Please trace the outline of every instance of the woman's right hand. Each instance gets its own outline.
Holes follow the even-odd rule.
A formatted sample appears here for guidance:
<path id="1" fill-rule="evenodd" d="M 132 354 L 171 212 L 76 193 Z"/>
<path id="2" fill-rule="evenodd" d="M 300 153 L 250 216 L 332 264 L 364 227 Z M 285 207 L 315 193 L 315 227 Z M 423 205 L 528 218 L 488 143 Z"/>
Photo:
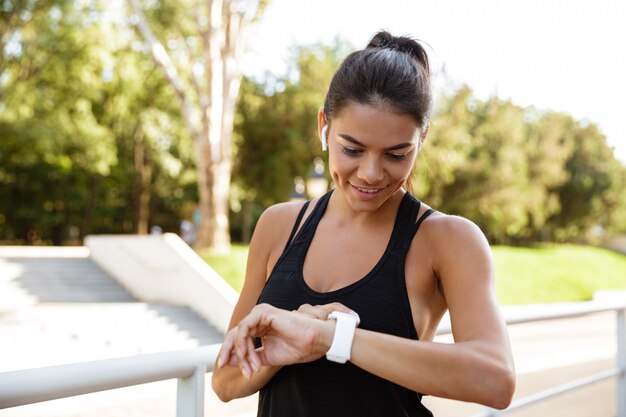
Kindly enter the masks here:
<path id="1" fill-rule="evenodd" d="M 280 366 L 313 361 L 323 356 L 329 348 L 334 334 L 335 322 L 327 320 L 328 314 L 333 311 L 340 311 L 352 314 L 357 314 L 339 303 L 334 303 L 320 306 L 303 305 L 296 311 L 282 310 L 266 304 L 255 306 L 251 312 L 237 326 L 227 333 L 218 361 L 218 367 L 222 367 L 227 365 L 240 367 L 244 376 L 248 379 L 263 366 Z M 263 347 L 256 350 L 254 343 L 255 337 L 263 337 Z"/>
<path id="2" fill-rule="evenodd" d="M 334 325 L 297 311 L 290 311 L 279 309 L 267 304 L 261 304 L 254 307 L 250 313 L 237 326 L 227 333 L 218 360 L 218 368 L 227 365 L 240 367 L 244 376 L 248 379 L 263 366 L 279 366 L 312 361 L 322 356 L 328 348 L 324 342 L 330 334 L 331 340 Z M 253 345 L 255 337 L 261 337 L 264 345 L 258 349 Z"/>

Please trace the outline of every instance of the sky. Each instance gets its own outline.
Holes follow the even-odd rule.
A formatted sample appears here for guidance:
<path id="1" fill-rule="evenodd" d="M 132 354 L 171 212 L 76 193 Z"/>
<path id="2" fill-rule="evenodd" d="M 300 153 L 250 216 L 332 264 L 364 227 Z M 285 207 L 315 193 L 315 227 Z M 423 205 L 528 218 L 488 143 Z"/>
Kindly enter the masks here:
<path id="1" fill-rule="evenodd" d="M 435 72 L 445 66 L 446 72 L 455 84 L 468 83 L 478 98 L 485 99 L 494 94 L 524 107 L 530 106 L 567 113 L 579 120 L 597 124 L 619 159 L 626 162 L 626 114 L 626 0 L 433 0 L 429 1 L 391 0 L 272 0 L 260 21 L 251 29 L 247 53 L 244 59 L 244 71 L 247 75 L 260 76 L 266 71 L 282 74 L 292 45 L 321 42 L 331 45 L 336 36 L 361 49 L 376 31 L 385 29 L 396 35 L 409 35 L 427 42 L 431 48 L 429 52 Z"/>

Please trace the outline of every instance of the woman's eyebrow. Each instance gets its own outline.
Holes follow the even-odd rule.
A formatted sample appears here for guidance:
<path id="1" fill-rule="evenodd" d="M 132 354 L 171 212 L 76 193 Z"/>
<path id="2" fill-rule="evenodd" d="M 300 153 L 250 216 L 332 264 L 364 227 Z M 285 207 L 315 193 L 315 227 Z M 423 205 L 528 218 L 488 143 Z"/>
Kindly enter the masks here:
<path id="1" fill-rule="evenodd" d="M 353 137 L 347 134 L 341 133 L 337 134 L 339 136 L 345 140 L 362 147 L 366 147 L 366 146 Z M 414 143 L 409 142 L 405 143 L 401 143 L 384 149 L 387 150 L 397 150 L 406 148 L 414 145 Z"/>

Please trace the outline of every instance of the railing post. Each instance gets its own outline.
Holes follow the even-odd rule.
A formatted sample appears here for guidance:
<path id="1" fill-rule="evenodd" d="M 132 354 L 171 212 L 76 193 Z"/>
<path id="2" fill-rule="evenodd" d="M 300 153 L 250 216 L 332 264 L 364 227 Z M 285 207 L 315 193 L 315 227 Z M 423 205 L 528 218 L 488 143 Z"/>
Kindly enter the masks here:
<path id="1" fill-rule="evenodd" d="M 177 417 L 203 417 L 204 413 L 204 383 L 206 372 L 206 366 L 198 366 L 192 375 L 185 378 L 178 378 L 177 391 Z"/>
<path id="2" fill-rule="evenodd" d="M 618 309 L 617 311 L 617 351 L 616 355 L 617 359 L 617 367 L 619 371 L 617 379 L 617 391 L 616 395 L 617 399 L 617 417 L 626 417 L 626 336 L 625 313 L 625 309 Z"/>

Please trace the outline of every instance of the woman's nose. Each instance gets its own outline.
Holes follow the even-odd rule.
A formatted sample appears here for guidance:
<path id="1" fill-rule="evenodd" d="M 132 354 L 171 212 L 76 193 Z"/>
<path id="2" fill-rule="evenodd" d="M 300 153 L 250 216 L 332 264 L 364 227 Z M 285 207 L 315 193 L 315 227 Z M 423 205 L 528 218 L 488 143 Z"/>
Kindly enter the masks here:
<path id="1" fill-rule="evenodd" d="M 371 157 L 366 158 L 360 166 L 358 172 L 358 177 L 369 184 L 375 184 L 382 181 L 384 175 L 382 167 L 380 162 L 378 158 L 374 156 L 369 156 Z"/>

